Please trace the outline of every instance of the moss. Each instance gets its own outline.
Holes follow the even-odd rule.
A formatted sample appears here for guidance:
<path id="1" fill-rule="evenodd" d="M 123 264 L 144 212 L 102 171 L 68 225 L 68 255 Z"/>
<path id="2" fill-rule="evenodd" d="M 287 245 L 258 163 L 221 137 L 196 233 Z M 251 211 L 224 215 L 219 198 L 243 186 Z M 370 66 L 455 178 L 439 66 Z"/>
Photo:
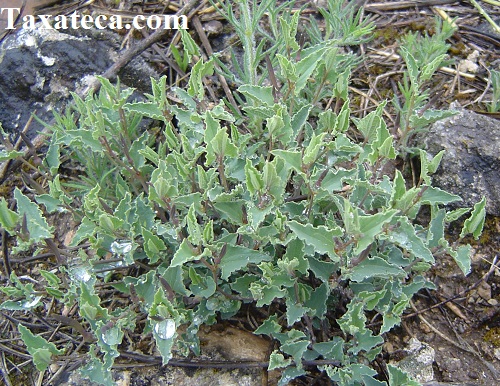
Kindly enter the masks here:
<path id="1" fill-rule="evenodd" d="M 500 347 L 500 327 L 494 327 L 489 330 L 486 333 L 483 338 L 483 340 L 494 345 L 496 347 Z"/>

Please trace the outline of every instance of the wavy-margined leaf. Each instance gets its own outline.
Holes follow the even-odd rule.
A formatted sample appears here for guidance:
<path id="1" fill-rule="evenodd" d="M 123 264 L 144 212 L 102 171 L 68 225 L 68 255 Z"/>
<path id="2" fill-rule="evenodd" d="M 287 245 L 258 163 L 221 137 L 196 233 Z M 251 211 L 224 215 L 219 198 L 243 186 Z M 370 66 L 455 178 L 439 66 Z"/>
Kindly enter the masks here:
<path id="1" fill-rule="evenodd" d="M 2 197 L 0 200 L 0 226 L 6 229 L 9 233 L 13 233 L 16 226 L 19 220 L 19 215 L 15 212 L 9 209 L 7 201 Z"/>
<path id="2" fill-rule="evenodd" d="M 359 216 L 359 227 L 360 237 L 357 243 L 357 245 L 354 251 L 355 254 L 359 254 L 369 246 L 374 240 L 376 235 L 382 232 L 384 225 L 391 221 L 397 212 L 397 210 L 387 210 L 387 211 L 378 213 L 373 215 L 365 216 Z"/>
<path id="3" fill-rule="evenodd" d="M 246 185 L 248 190 L 252 195 L 258 192 L 262 192 L 264 185 L 264 181 L 262 176 L 260 172 L 253 166 L 251 161 L 248 159 L 246 160 L 245 169 Z"/>
<path id="4" fill-rule="evenodd" d="M 259 103 L 263 103 L 268 106 L 272 106 L 276 103 L 274 101 L 273 90 L 273 86 L 265 86 L 267 87 L 246 84 L 239 87 L 238 90 L 240 92 L 245 96 Z"/>
<path id="5" fill-rule="evenodd" d="M 312 47 L 308 50 L 312 51 L 295 64 L 295 70 L 298 76 L 295 86 L 294 90 L 294 94 L 298 96 L 309 80 L 310 75 L 311 76 L 322 59 L 327 49 L 328 48 L 322 43 L 314 47 Z"/>
<path id="6" fill-rule="evenodd" d="M 454 202 L 461 201 L 462 199 L 460 196 L 449 193 L 442 190 L 436 187 L 428 186 L 421 186 L 425 189 L 421 196 L 421 203 L 430 205 L 439 204 L 445 205 Z"/>
<path id="7" fill-rule="evenodd" d="M 292 169 L 299 174 L 303 174 L 302 167 L 302 155 L 300 151 L 286 150 L 274 150 L 270 153 L 284 160 L 287 167 Z"/>
<path id="8" fill-rule="evenodd" d="M 359 282 L 373 277 L 388 279 L 399 278 L 403 278 L 407 276 L 407 273 L 401 268 L 391 264 L 379 257 L 375 256 L 376 257 L 365 259 L 353 268 L 346 272 L 346 277 L 350 278 L 351 280 Z"/>
<path id="9" fill-rule="evenodd" d="M 307 244 L 315 248 L 318 253 L 327 254 L 335 261 L 339 261 L 339 257 L 335 254 L 335 244 L 334 239 L 343 235 L 343 230 L 339 227 L 330 229 L 325 226 L 321 226 L 315 227 L 311 224 L 303 225 L 294 220 L 287 222 L 287 226 L 294 232 L 296 236 Z"/>
<path id="10" fill-rule="evenodd" d="M 196 252 L 194 247 L 191 245 L 187 239 L 184 239 L 179 247 L 175 253 L 170 264 L 171 267 L 179 266 L 186 263 L 190 261 L 196 260 L 203 256 L 201 254 Z"/>
<path id="11" fill-rule="evenodd" d="M 167 248 L 165 244 L 161 239 L 148 229 L 142 228 L 142 233 L 144 240 L 144 245 L 143 243 L 144 250 L 149 259 L 151 264 L 154 264 L 159 261 L 162 257 L 160 253 L 166 250 Z"/>
<path id="12" fill-rule="evenodd" d="M 402 385 L 407 386 L 420 386 L 420 383 L 412 379 L 410 376 L 394 365 L 388 364 L 387 368 L 389 375 L 389 386 L 398 386 Z"/>
<path id="13" fill-rule="evenodd" d="M 421 258 L 426 262 L 434 262 L 434 258 L 431 252 L 420 237 L 416 235 L 416 230 L 406 217 L 399 216 L 397 219 L 399 226 L 390 233 L 388 240 L 405 249 L 416 257 Z"/>
<path id="14" fill-rule="evenodd" d="M 279 368 L 283 368 L 288 367 L 291 363 L 291 358 L 285 359 L 283 355 L 275 350 L 271 354 L 269 358 L 269 363 L 268 370 L 270 371 Z"/>
<path id="15" fill-rule="evenodd" d="M 450 117 L 456 114 L 458 112 L 451 110 L 441 110 L 427 109 L 423 114 L 419 115 L 414 114 L 410 116 L 410 125 L 415 129 L 423 128 L 429 125 L 442 119 Z"/>
<path id="16" fill-rule="evenodd" d="M 194 97 L 202 101 L 205 93 L 205 88 L 203 84 L 203 77 L 212 75 L 214 70 L 214 62 L 212 58 L 206 62 L 199 60 L 193 67 L 191 71 L 191 75 L 189 79 L 187 93 L 192 97 Z"/>
<path id="17" fill-rule="evenodd" d="M 486 213 L 486 199 L 484 196 L 481 201 L 475 204 L 472 212 L 470 216 L 464 223 L 460 236 L 462 238 L 470 232 L 477 241 L 482 232 L 484 224 Z"/>
<path id="18" fill-rule="evenodd" d="M 239 225 L 243 225 L 244 213 L 245 200 L 236 200 L 234 201 L 220 202 L 216 202 L 212 205 L 221 213 L 221 217 L 229 221 L 233 224 Z"/>
<path id="19" fill-rule="evenodd" d="M 48 341 L 42 337 L 34 334 L 27 328 L 20 324 L 19 323 L 18 328 L 21 335 L 21 338 L 27 347 L 28 351 L 32 357 L 34 363 L 37 369 L 42 372 L 46 370 L 50 364 L 52 355 L 62 355 L 64 352 L 64 350 L 57 349 L 54 343 Z"/>
<path id="20" fill-rule="evenodd" d="M 13 150 L 8 151 L 4 149 L 1 149 L 0 152 L 0 162 L 2 162 L 18 158 L 24 156 L 24 152 Z"/>
<path id="21" fill-rule="evenodd" d="M 165 121 L 166 119 L 163 111 L 159 107 L 157 103 L 145 102 L 134 102 L 132 103 L 128 103 L 123 106 L 123 109 L 130 112 L 134 112 L 153 119 Z"/>
<path id="22" fill-rule="evenodd" d="M 243 268 L 249 264 L 257 264 L 262 262 L 271 260 L 271 256 L 258 251 L 243 247 L 239 246 L 233 246 L 229 245 L 226 247 L 226 251 L 220 262 L 221 274 L 222 279 L 228 279 L 231 274 Z"/>
<path id="23" fill-rule="evenodd" d="M 429 248 L 439 247 L 441 241 L 444 237 L 444 227 L 446 212 L 444 209 L 438 209 L 432 217 L 431 221 L 429 225 L 429 230 L 427 236 L 427 243 Z"/>
<path id="24" fill-rule="evenodd" d="M 20 216 L 26 216 L 27 222 L 27 226 L 30 238 L 34 243 L 52 237 L 53 228 L 49 226 L 42 214 L 40 208 L 26 196 L 16 187 L 14 193 L 14 198 L 16 199 Z"/>
<path id="25" fill-rule="evenodd" d="M 469 274 L 471 270 L 471 245 L 462 245 L 455 251 L 449 251 L 450 255 L 452 256 L 459 267 L 465 275 Z"/>

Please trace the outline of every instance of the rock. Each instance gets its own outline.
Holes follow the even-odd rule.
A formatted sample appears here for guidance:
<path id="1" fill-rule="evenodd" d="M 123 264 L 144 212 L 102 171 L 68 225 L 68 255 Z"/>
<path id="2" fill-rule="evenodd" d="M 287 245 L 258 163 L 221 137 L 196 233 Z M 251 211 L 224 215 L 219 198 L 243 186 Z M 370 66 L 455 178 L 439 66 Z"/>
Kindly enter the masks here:
<path id="1" fill-rule="evenodd" d="M 417 338 L 412 338 L 409 343 L 409 347 L 407 348 L 408 356 L 407 356 L 396 364 L 402 370 L 408 373 L 413 378 L 420 383 L 432 381 L 434 379 L 433 364 L 435 356 L 435 350 L 431 347 L 421 342 Z"/>
<path id="2" fill-rule="evenodd" d="M 166 385 L 185 386 L 251 386 L 263 384 L 264 374 L 268 370 L 261 368 L 217 369 L 213 368 L 193 368 L 170 366 L 151 366 L 145 367 L 137 366 L 127 370 L 113 369 L 113 378 L 117 385 L 126 386 L 137 386 L 141 385 L 160 386 Z M 199 334 L 201 345 L 201 356 L 192 360 L 209 362 L 218 361 L 228 362 L 241 361 L 250 361 L 259 362 L 266 361 L 269 347 L 269 341 L 252 333 L 229 326 L 203 326 Z M 77 370 L 67 374 L 57 381 L 58 386 L 94 386 L 95 384 L 81 377 Z M 269 384 L 276 384 L 279 377 L 278 372 L 269 372 L 268 377 Z"/>
<path id="3" fill-rule="evenodd" d="M 87 30 L 68 30 L 63 33 L 53 29 L 22 29 L 6 37 L 0 46 L 0 121 L 8 134 L 21 131 L 32 113 L 36 110 L 36 115 L 46 122 L 52 120 L 52 109 L 61 112 L 71 99 L 70 92 L 84 86 L 83 82 L 96 74 L 104 73 L 115 61 L 119 47 L 119 42 L 116 36 L 109 31 Z M 121 83 L 149 92 L 150 88 L 150 76 L 157 76 L 143 60 L 135 59 L 119 73 L 119 77 L 127 80 Z M 28 136 L 32 138 L 44 126 L 33 120 Z M 77 33 L 86 34 L 77 37 Z"/>
<path id="4" fill-rule="evenodd" d="M 433 156 L 444 149 L 446 152 L 436 173 L 432 177 L 434 185 L 448 192 L 456 194 L 462 197 L 463 201 L 450 205 L 456 207 L 471 207 L 485 196 L 487 200 L 486 210 L 488 214 L 500 216 L 500 151 L 500 124 L 497 120 L 465 110 L 459 109 L 458 114 L 449 118 L 437 122 L 419 139 L 427 151 Z"/>

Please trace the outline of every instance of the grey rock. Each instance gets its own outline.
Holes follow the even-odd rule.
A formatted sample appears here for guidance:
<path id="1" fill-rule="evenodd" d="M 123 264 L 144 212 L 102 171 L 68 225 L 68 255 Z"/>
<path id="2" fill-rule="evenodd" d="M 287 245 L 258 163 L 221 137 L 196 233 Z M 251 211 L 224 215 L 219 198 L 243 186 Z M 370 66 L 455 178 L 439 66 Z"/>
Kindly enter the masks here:
<path id="1" fill-rule="evenodd" d="M 432 381 L 434 378 L 433 364 L 435 359 L 435 350 L 430 346 L 421 342 L 417 338 L 412 338 L 409 343 L 409 347 L 407 349 L 408 355 L 395 365 L 406 372 L 417 381 L 422 383 Z"/>
<path id="2" fill-rule="evenodd" d="M 434 185 L 444 190 L 462 197 L 463 201 L 450 205 L 454 207 L 471 207 L 485 196 L 487 200 L 486 212 L 499 217 L 500 213 L 500 121 L 466 110 L 460 109 L 457 114 L 449 118 L 436 122 L 420 139 L 423 143 L 425 149 L 433 156 L 442 150 L 446 151 L 440 166 L 437 171 L 432 177 Z"/>
<path id="3" fill-rule="evenodd" d="M 70 92 L 85 88 L 85 82 L 93 80 L 92 76 L 104 73 L 114 62 L 118 56 L 119 44 L 117 37 L 110 32 L 94 30 L 68 30 L 64 33 L 53 29 L 40 28 L 31 29 L 21 29 L 5 38 L 0 45 L 0 121 L 7 133 L 15 133 L 23 129 L 31 114 L 36 110 L 36 115 L 47 123 L 52 117 L 52 110 L 61 112 L 71 99 Z M 142 60 L 135 59 L 119 73 L 120 79 L 126 79 L 125 84 L 143 91 L 150 92 L 150 76 L 156 76 L 155 72 Z M 34 120 L 27 135 L 32 138 L 44 126 Z"/>

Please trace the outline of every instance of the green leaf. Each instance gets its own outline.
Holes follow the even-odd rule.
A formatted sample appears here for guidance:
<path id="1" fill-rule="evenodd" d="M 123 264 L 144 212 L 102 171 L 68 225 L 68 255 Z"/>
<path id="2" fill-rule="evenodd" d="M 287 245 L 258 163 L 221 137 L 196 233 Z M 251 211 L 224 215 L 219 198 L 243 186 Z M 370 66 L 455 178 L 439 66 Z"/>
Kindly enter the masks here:
<path id="1" fill-rule="evenodd" d="M 287 324 L 290 328 L 294 323 L 299 321 L 305 313 L 309 311 L 309 309 L 305 307 L 300 304 L 295 303 L 291 298 L 287 298 L 286 304 L 287 308 L 286 312 L 287 320 Z"/>
<path id="2" fill-rule="evenodd" d="M 3 149 L 1 150 L 0 151 L 0 162 L 2 162 L 18 158 L 24 156 L 24 152 L 13 150 L 8 151 L 8 150 Z"/>
<path id="3" fill-rule="evenodd" d="M 9 209 L 7 201 L 1 196 L 0 203 L 0 225 L 7 230 L 11 235 L 15 230 L 15 228 L 18 223 L 20 217 L 17 213 Z"/>
<path id="4" fill-rule="evenodd" d="M 291 363 L 291 359 L 287 359 L 285 360 L 284 356 L 280 353 L 278 351 L 274 350 L 271 354 L 269 358 L 269 362 L 268 371 L 270 371 L 279 368 L 284 368 L 288 367 Z"/>
<path id="5" fill-rule="evenodd" d="M 190 261 L 196 260 L 201 257 L 197 254 L 196 254 L 194 249 L 187 239 L 184 239 L 179 247 L 175 253 L 170 264 L 171 267 L 174 267 L 182 265 Z"/>
<path id="6" fill-rule="evenodd" d="M 291 129 L 296 136 L 303 127 L 307 121 L 310 112 L 312 108 L 312 106 L 308 104 L 306 104 L 298 110 L 293 116 L 291 122 Z M 282 142 L 283 144 L 287 144 L 289 142 Z"/>
<path id="7" fill-rule="evenodd" d="M 434 263 L 434 257 L 421 238 L 417 236 L 415 229 L 406 217 L 396 217 L 400 225 L 390 233 L 388 240 L 400 246 L 418 258 L 422 258 L 426 262 Z"/>
<path id="8" fill-rule="evenodd" d="M 414 114 L 410 116 L 410 124 L 413 129 L 417 129 L 424 128 L 433 123 L 438 121 L 452 116 L 456 114 L 456 111 L 444 110 L 439 110 L 427 109 L 422 115 L 418 115 Z"/>
<path id="9" fill-rule="evenodd" d="M 369 246 L 374 240 L 376 235 L 380 234 L 385 224 L 389 222 L 394 217 L 398 210 L 392 209 L 372 215 L 366 216 L 359 216 L 359 230 L 361 237 L 358 241 L 357 245 L 354 251 L 355 254 L 359 254 Z"/>
<path id="10" fill-rule="evenodd" d="M 42 337 L 35 335 L 28 329 L 21 324 L 18 324 L 18 329 L 21 335 L 21 338 L 27 347 L 28 351 L 33 358 L 33 361 L 37 369 L 38 370 L 43 372 L 47 369 L 51 362 L 51 355 L 62 355 L 65 351 L 57 349 L 53 343 L 49 342 Z"/>
<path id="11" fill-rule="evenodd" d="M 22 216 L 26 215 L 28 229 L 30 238 L 34 243 L 48 238 L 52 238 L 52 234 L 53 228 L 48 225 L 38 206 L 27 197 L 16 187 L 14 192 L 14 196 L 17 202 L 19 215 Z"/>
<path id="12" fill-rule="evenodd" d="M 307 244 L 315 248 L 318 253 L 327 254 L 335 261 L 339 261 L 340 259 L 335 252 L 335 243 L 334 239 L 343 235 L 342 229 L 338 227 L 330 229 L 325 226 L 321 226 L 315 227 L 311 224 L 303 225 L 294 220 L 287 222 L 287 225 L 296 236 Z"/>
<path id="13" fill-rule="evenodd" d="M 316 136 L 314 133 L 308 145 L 304 151 L 302 162 L 306 167 L 310 167 L 315 161 L 323 144 L 323 138 L 325 137 L 325 133 Z"/>
<path id="14" fill-rule="evenodd" d="M 464 274 L 464 275 L 468 275 L 471 271 L 471 245 L 463 245 L 458 248 L 456 252 L 454 251 L 450 251 L 451 256 L 452 256 L 457 264 Z"/>
<path id="15" fill-rule="evenodd" d="M 287 150 L 274 150 L 270 153 L 282 159 L 289 168 L 291 168 L 298 173 L 301 174 L 303 173 L 302 168 L 302 156 L 301 152 L 297 151 Z"/>
<path id="16" fill-rule="evenodd" d="M 316 47 L 312 47 L 311 53 L 303 58 L 297 63 L 295 67 L 298 78 L 295 85 L 294 92 L 295 95 L 298 96 L 309 80 L 309 78 L 316 69 L 317 66 L 322 59 L 326 51 L 326 47 L 322 44 L 320 44 Z"/>
<path id="17" fill-rule="evenodd" d="M 330 292 L 330 287 L 328 282 L 324 282 L 314 290 L 309 298 L 304 302 L 304 306 L 310 309 L 312 315 L 319 318 L 323 318 L 327 311 L 327 302 Z"/>
<path id="18" fill-rule="evenodd" d="M 445 205 L 453 202 L 462 201 L 461 197 L 444 191 L 436 187 L 429 186 L 425 186 L 425 190 L 421 197 L 421 203 L 424 204 L 434 205 L 435 204 L 441 204 Z"/>
<path id="19" fill-rule="evenodd" d="M 444 209 L 439 209 L 432 217 L 431 221 L 429 225 L 429 231 L 427 235 L 427 243 L 429 248 L 439 247 L 441 241 L 444 237 L 444 227 L 446 212 Z"/>
<path id="20" fill-rule="evenodd" d="M 154 264 L 162 259 L 161 252 L 166 250 L 167 248 L 164 242 L 156 235 L 147 229 L 142 228 L 142 233 L 144 240 L 143 246 L 147 256 L 150 260 L 150 264 Z"/>
<path id="21" fill-rule="evenodd" d="M 395 159 L 396 157 L 396 153 L 395 149 L 393 145 L 394 140 L 391 136 L 385 139 L 385 140 L 382 144 L 379 149 L 379 152 L 380 156 L 385 157 L 389 159 Z"/>
<path id="22" fill-rule="evenodd" d="M 190 96 L 196 98 L 201 101 L 204 97 L 205 92 L 205 88 L 203 82 L 203 77 L 212 75 L 214 70 L 214 62 L 211 58 L 206 64 L 201 58 L 192 68 L 188 83 L 188 87 L 187 91 Z"/>
<path id="23" fill-rule="evenodd" d="M 222 217 L 228 220 L 233 224 L 238 225 L 243 225 L 243 209 L 245 201 L 243 200 L 237 200 L 239 201 L 218 202 L 214 202 L 214 206 L 217 211 L 222 212 Z"/>
<path id="24" fill-rule="evenodd" d="M 56 175 L 60 165 L 61 160 L 60 149 L 60 145 L 56 143 L 54 142 L 56 141 L 51 141 L 49 145 L 49 147 L 46 154 L 45 161 L 47 164 L 52 175 Z"/>
<path id="25" fill-rule="evenodd" d="M 220 262 L 221 274 L 222 279 L 227 280 L 231 274 L 245 267 L 249 264 L 257 264 L 262 262 L 271 260 L 271 256 L 262 253 L 251 249 L 239 246 L 234 246 L 228 245 L 225 253 Z"/>
<path id="26" fill-rule="evenodd" d="M 469 233 L 473 235 L 474 239 L 478 239 L 482 232 L 485 220 L 486 212 L 485 205 L 486 207 L 486 197 L 483 197 L 481 201 L 475 204 L 472 212 L 470 216 L 464 223 L 460 236 L 462 238 Z"/>
<path id="27" fill-rule="evenodd" d="M 430 175 L 434 174 L 437 170 L 444 155 L 446 151 L 445 150 L 441 150 L 438 154 L 435 155 L 431 161 L 427 163 L 427 170 Z"/>
<path id="28" fill-rule="evenodd" d="M 145 102 L 134 102 L 132 103 L 128 103 L 123 106 L 123 109 L 127 111 L 137 113 L 149 118 L 162 121 L 166 121 L 164 114 L 157 103 Z"/>
<path id="29" fill-rule="evenodd" d="M 274 104 L 273 87 L 271 86 L 264 87 L 260 86 L 246 84 L 239 87 L 238 90 L 241 93 L 246 97 L 251 99 L 256 102 L 264 104 L 268 106 L 273 106 Z"/>
<path id="30" fill-rule="evenodd" d="M 213 148 L 214 153 L 219 156 L 232 157 L 236 157 L 238 149 L 232 142 L 229 137 L 225 128 L 220 128 L 214 138 L 209 142 Z"/>
<path id="31" fill-rule="evenodd" d="M 193 294 L 202 298 L 208 298 L 214 294 L 216 290 L 216 284 L 212 276 L 208 275 L 203 277 L 197 273 L 193 267 L 189 267 L 189 276 L 192 282 L 190 286 L 190 290 L 194 293 Z"/>
<path id="32" fill-rule="evenodd" d="M 257 169 L 253 166 L 251 161 L 247 158 L 245 166 L 245 175 L 247 188 L 249 192 L 253 195 L 256 193 L 262 192 L 264 187 L 264 181 L 262 176 Z"/>
<path id="33" fill-rule="evenodd" d="M 108 386 L 112 386 L 116 385 L 112 377 L 112 373 L 108 367 L 98 358 L 96 357 L 95 350 L 95 345 L 91 345 L 89 349 L 89 353 L 90 359 L 80 370 L 81 376 L 88 378 L 92 382 L 102 385 Z"/>
<path id="34" fill-rule="evenodd" d="M 202 231 L 197 219 L 195 208 L 195 204 L 192 204 L 189 209 L 186 218 L 187 225 L 188 231 L 188 239 L 192 245 L 200 245 L 202 241 Z"/>
<path id="35" fill-rule="evenodd" d="M 61 282 L 61 280 L 58 276 L 51 272 L 43 270 L 40 270 L 40 274 L 47 280 L 49 286 L 52 287 L 58 288 Z"/>
<path id="36" fill-rule="evenodd" d="M 421 386 L 419 382 L 414 381 L 410 376 L 397 367 L 391 364 L 387 364 L 387 368 L 389 375 L 389 386 Z"/>
<path id="37" fill-rule="evenodd" d="M 401 54 L 406 64 L 408 70 L 408 74 L 412 85 L 414 87 L 418 90 L 419 84 L 419 68 L 417 63 L 413 55 L 409 52 L 407 48 L 402 46 L 400 49 Z"/>
<path id="38" fill-rule="evenodd" d="M 302 357 L 304 353 L 309 345 L 309 340 L 300 340 L 295 342 L 286 343 L 281 346 L 281 350 L 286 353 L 292 356 L 298 368 L 302 368 Z"/>
<path id="39" fill-rule="evenodd" d="M 379 257 L 375 256 L 376 257 L 365 259 L 356 266 L 347 272 L 345 277 L 349 277 L 352 281 L 360 282 L 368 278 L 380 278 L 385 279 L 404 278 L 408 275 L 404 270 L 397 266 L 391 264 Z"/>

